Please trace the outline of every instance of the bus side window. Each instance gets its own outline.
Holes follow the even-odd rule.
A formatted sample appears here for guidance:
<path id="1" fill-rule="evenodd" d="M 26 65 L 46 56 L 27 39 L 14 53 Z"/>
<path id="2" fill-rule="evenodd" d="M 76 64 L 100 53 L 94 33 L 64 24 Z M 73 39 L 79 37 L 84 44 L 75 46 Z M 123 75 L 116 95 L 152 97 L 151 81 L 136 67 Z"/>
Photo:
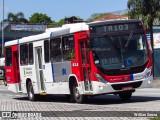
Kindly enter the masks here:
<path id="1" fill-rule="evenodd" d="M 61 39 L 59 38 L 54 38 L 56 39 L 52 39 L 50 42 L 50 56 L 51 62 L 58 62 L 62 61 L 61 48 Z"/>
<path id="2" fill-rule="evenodd" d="M 63 59 L 67 61 L 75 59 L 75 50 L 74 37 L 72 36 L 65 36 L 67 37 L 63 37 L 62 40 L 62 47 L 63 55 Z"/>
<path id="3" fill-rule="evenodd" d="M 23 65 L 27 65 L 28 63 L 28 44 L 22 44 L 24 45 L 20 45 L 20 64 Z"/>
<path id="4" fill-rule="evenodd" d="M 12 66 L 12 50 L 9 46 L 9 48 L 6 48 L 6 66 Z"/>
<path id="5" fill-rule="evenodd" d="M 29 43 L 29 63 L 31 66 L 34 62 L 33 57 L 33 43 Z"/>
<path id="6" fill-rule="evenodd" d="M 50 53 L 49 48 L 49 40 L 45 40 L 44 43 L 44 54 L 45 58 L 44 56 L 45 60 L 45 63 L 48 63 L 49 61 L 49 51 Z"/>

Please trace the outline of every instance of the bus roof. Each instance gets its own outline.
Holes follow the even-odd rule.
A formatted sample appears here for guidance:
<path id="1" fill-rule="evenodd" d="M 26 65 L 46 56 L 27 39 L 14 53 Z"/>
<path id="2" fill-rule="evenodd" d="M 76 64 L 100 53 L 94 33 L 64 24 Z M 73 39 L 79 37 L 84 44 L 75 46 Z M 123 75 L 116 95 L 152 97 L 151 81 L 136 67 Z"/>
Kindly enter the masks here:
<path id="1" fill-rule="evenodd" d="M 44 33 L 36 35 L 26 37 L 20 38 L 22 39 L 10 41 L 5 43 L 5 46 L 9 46 L 18 44 L 18 42 L 21 43 L 25 43 L 35 41 L 41 40 L 48 39 L 51 37 L 55 37 L 63 35 L 67 35 L 68 34 L 82 31 L 89 30 L 89 26 L 95 26 L 107 24 L 111 24 L 116 23 L 114 24 L 122 23 L 126 23 L 141 22 L 140 20 L 136 20 L 133 19 L 129 20 L 113 20 L 101 21 L 89 23 L 88 24 L 84 23 L 67 24 L 66 24 L 61 27 L 53 28 L 46 29 L 46 31 Z"/>
<path id="2" fill-rule="evenodd" d="M 112 24 L 126 23 L 133 23 L 142 22 L 140 20 L 134 19 L 131 19 L 127 20 L 112 20 L 100 21 L 94 22 L 87 24 L 90 26 L 98 26 L 106 24 L 106 25 L 109 24 L 107 25 Z"/>
<path id="3" fill-rule="evenodd" d="M 21 43 L 25 43 L 35 41 L 47 39 L 51 37 L 55 37 L 63 35 L 67 35 L 68 34 L 77 32 L 82 31 L 88 30 L 89 29 L 87 24 L 85 23 L 77 23 L 75 24 L 68 24 L 64 25 L 61 27 L 56 28 L 52 28 L 46 29 L 46 31 L 44 33 L 36 35 L 28 36 L 29 37 L 24 37 L 18 40 L 13 40 L 5 43 L 5 46 L 10 46 L 18 44 L 18 42 Z"/>
<path id="4" fill-rule="evenodd" d="M 5 42 L 5 46 L 9 46 L 18 44 L 18 38 L 17 40 L 13 40 L 11 41 Z"/>

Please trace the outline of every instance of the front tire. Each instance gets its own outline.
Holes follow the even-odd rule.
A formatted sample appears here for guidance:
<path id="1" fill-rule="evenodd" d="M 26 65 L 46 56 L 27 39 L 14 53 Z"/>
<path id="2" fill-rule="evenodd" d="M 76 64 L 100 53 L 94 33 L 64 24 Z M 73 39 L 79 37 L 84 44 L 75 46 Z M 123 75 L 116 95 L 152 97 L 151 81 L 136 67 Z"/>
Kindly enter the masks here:
<path id="1" fill-rule="evenodd" d="M 81 95 L 79 89 L 78 90 L 78 85 L 75 83 L 77 82 L 75 82 L 72 87 L 72 94 L 71 98 L 73 102 L 74 101 L 78 103 L 82 103 L 86 102 L 87 96 L 83 95 Z M 74 99 L 75 100 L 73 100 L 73 99 Z"/>
<path id="2" fill-rule="evenodd" d="M 131 99 L 132 93 L 133 92 L 128 92 L 126 93 L 120 93 L 119 96 L 120 97 L 122 101 L 129 101 Z"/>
<path id="3" fill-rule="evenodd" d="M 7 86 L 7 82 L 5 78 L 5 76 L 3 82 L 5 86 Z"/>
<path id="4" fill-rule="evenodd" d="M 30 101 L 34 101 L 37 100 L 37 97 L 34 93 L 33 86 L 31 82 L 32 81 L 30 81 L 27 86 L 27 90 L 28 98 Z"/>
<path id="5" fill-rule="evenodd" d="M 4 74 L 3 81 L 4 85 L 7 86 L 7 83 L 5 75 Z"/>
<path id="6" fill-rule="evenodd" d="M 7 82 L 5 80 L 3 81 L 5 86 L 7 86 Z"/>

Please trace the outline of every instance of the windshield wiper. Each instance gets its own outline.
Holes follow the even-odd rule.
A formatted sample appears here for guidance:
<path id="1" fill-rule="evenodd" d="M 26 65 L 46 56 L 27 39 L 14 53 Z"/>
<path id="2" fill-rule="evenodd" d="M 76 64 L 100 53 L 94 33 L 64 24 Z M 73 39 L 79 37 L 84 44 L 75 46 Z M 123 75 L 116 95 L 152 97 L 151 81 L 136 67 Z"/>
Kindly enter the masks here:
<path id="1" fill-rule="evenodd" d="M 126 42 L 124 46 L 126 49 L 128 47 L 129 43 L 132 38 L 133 34 L 133 31 L 131 31 L 127 41 Z"/>

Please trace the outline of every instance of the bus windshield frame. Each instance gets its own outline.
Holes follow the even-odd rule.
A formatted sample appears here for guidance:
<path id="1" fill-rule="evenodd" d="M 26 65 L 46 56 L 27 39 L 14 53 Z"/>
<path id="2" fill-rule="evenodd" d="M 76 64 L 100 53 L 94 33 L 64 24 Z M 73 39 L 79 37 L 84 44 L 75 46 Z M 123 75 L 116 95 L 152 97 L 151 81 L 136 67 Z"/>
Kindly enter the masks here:
<path id="1" fill-rule="evenodd" d="M 102 70 L 107 72 L 115 70 L 120 71 L 119 73 L 125 74 L 127 72 L 122 72 L 124 71 L 128 71 L 127 73 L 133 73 L 134 69 L 134 68 L 138 69 L 138 67 L 142 66 L 144 67 L 149 59 L 148 50 L 146 39 L 146 37 L 141 23 L 137 23 L 129 24 L 128 26 L 124 23 L 125 24 L 111 25 L 107 25 L 110 27 L 106 27 L 106 25 L 102 26 L 97 26 L 90 28 L 91 30 L 91 46 L 93 53 L 94 64 L 99 68 Z M 120 30 L 114 31 L 115 27 L 116 29 L 120 26 L 121 26 Z M 111 26 L 113 26 L 112 28 L 111 30 Z"/>

